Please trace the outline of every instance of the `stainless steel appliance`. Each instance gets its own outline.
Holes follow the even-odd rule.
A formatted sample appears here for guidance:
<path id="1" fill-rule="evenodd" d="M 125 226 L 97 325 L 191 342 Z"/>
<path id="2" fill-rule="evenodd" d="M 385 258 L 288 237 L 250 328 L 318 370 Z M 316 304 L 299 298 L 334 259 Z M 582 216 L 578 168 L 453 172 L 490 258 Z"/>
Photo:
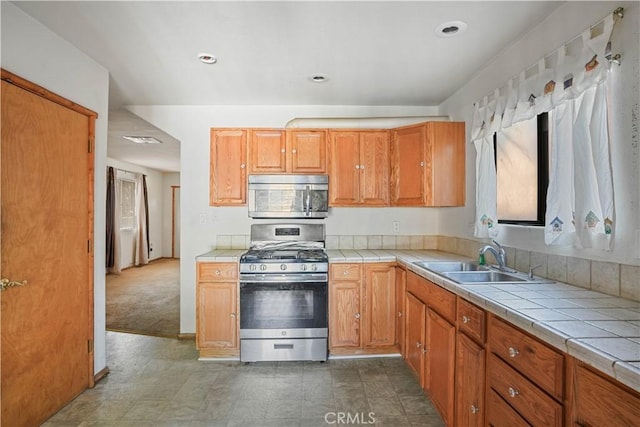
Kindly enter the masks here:
<path id="1" fill-rule="evenodd" d="M 249 216 L 253 218 L 324 218 L 328 216 L 328 176 L 324 175 L 250 175 L 248 182 L 248 194 Z"/>
<path id="2" fill-rule="evenodd" d="M 251 228 L 251 248 L 240 258 L 240 359 L 245 362 L 303 360 L 326 361 L 328 353 L 328 259 L 324 247 L 325 233 L 323 224 L 253 224 Z"/>

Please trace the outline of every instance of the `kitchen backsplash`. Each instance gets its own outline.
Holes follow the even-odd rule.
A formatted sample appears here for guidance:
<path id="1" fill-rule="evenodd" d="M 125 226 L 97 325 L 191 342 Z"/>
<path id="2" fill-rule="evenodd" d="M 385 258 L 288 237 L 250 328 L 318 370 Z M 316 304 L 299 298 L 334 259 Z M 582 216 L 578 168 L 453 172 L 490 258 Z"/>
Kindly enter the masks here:
<path id="1" fill-rule="evenodd" d="M 548 254 L 506 247 L 508 266 L 524 272 L 528 271 L 530 266 L 541 265 L 533 273 L 539 276 L 611 295 L 640 301 L 640 266 L 621 264 L 553 254 Z M 479 249 L 487 243 L 467 239 L 445 236 L 371 235 L 327 235 L 326 240 L 326 249 L 434 249 L 466 256 L 476 259 Z M 248 249 L 250 242 L 250 235 L 218 235 L 216 248 L 221 249 Z"/>

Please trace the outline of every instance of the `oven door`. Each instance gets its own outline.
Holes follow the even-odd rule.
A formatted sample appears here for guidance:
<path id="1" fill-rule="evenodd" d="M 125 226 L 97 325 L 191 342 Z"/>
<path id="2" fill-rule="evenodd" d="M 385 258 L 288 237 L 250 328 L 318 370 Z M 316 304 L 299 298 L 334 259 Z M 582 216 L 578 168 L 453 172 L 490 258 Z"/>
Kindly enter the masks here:
<path id="1" fill-rule="evenodd" d="M 328 286 L 326 281 L 318 281 L 308 282 L 292 279 L 286 282 L 262 282 L 240 281 L 240 338 L 300 338 L 327 337 Z"/>

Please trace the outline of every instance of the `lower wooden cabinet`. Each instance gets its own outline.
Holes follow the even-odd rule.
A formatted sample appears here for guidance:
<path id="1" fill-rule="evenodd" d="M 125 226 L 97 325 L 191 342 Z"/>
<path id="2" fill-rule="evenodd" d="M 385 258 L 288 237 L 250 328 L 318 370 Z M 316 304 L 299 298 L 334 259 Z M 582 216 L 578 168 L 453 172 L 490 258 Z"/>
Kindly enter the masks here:
<path id="1" fill-rule="evenodd" d="M 426 375 L 425 389 L 438 410 L 446 425 L 453 425 L 454 411 L 454 383 L 455 361 L 455 341 L 456 333 L 455 326 L 451 324 L 436 312 L 429 308 L 427 312 L 425 369 Z"/>
<path id="2" fill-rule="evenodd" d="M 331 353 L 339 354 L 394 353 L 398 351 L 396 336 L 396 298 L 395 267 L 394 263 L 348 263 L 330 265 L 329 292 L 329 344 Z"/>
<path id="3" fill-rule="evenodd" d="M 202 357 L 230 356 L 239 355 L 239 338 L 238 293 L 238 268 L 237 263 L 220 263 L 198 262 L 197 266 L 196 343 Z"/>
<path id="4" fill-rule="evenodd" d="M 406 323 L 405 330 L 406 335 L 405 342 L 405 347 L 406 361 L 409 367 L 414 373 L 419 380 L 421 385 L 423 384 L 424 354 L 425 332 L 426 324 L 425 320 L 426 314 L 426 305 L 411 293 L 407 292 L 405 302 Z"/>
<path id="5" fill-rule="evenodd" d="M 399 348 L 402 357 L 406 359 L 405 336 L 405 318 L 406 314 L 405 310 L 406 286 L 406 270 L 396 266 L 396 275 L 395 279 L 396 283 L 396 344 Z"/>
<path id="6" fill-rule="evenodd" d="M 569 386 L 572 390 L 569 394 L 572 398 L 568 425 L 583 426 L 640 426 L 640 393 L 623 386 L 612 379 L 595 371 L 580 362 L 573 360 L 574 369 L 570 371 Z"/>
<path id="7" fill-rule="evenodd" d="M 484 415 L 486 411 L 484 400 L 485 376 L 485 349 L 463 333 L 459 332 L 457 335 L 456 346 L 456 352 L 455 411 L 455 416 L 456 424 L 460 426 L 482 426 Z"/>
<path id="8" fill-rule="evenodd" d="M 494 391 L 490 389 L 487 395 L 487 404 L 486 425 L 493 427 L 530 427 L 531 425 L 525 420 Z"/>

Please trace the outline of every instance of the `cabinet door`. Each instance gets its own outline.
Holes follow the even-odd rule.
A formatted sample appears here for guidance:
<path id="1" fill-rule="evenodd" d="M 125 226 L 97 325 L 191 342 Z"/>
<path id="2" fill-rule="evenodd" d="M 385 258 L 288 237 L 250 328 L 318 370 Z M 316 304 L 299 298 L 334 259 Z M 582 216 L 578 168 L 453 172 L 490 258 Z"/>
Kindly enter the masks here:
<path id="1" fill-rule="evenodd" d="M 363 205 L 376 206 L 389 206 L 389 201 L 390 152 L 389 135 L 388 131 L 378 131 L 374 132 L 369 131 L 360 133 L 360 172 L 359 203 Z"/>
<path id="2" fill-rule="evenodd" d="M 414 372 L 422 385 L 423 371 L 423 362 L 424 354 L 423 352 L 425 340 L 425 326 L 426 306 L 412 294 L 408 292 L 406 294 L 405 307 L 406 315 L 405 320 L 406 340 L 405 342 L 406 360 L 409 366 Z"/>
<path id="3" fill-rule="evenodd" d="M 458 332 L 456 345 L 455 388 L 455 419 L 457 425 L 466 426 L 482 426 L 483 420 L 485 410 L 484 401 L 485 367 L 485 350 L 464 334 Z"/>
<path id="4" fill-rule="evenodd" d="M 360 281 L 336 281 L 330 283 L 329 294 L 329 336 L 330 348 L 351 347 L 360 347 L 360 321 L 361 317 L 360 290 Z"/>
<path id="5" fill-rule="evenodd" d="M 197 345 L 199 349 L 206 348 L 221 348 L 238 349 L 237 298 L 237 282 L 198 283 L 197 326 Z"/>
<path id="6" fill-rule="evenodd" d="M 392 170 L 391 181 L 392 189 L 391 204 L 397 206 L 423 206 L 425 202 L 425 174 L 425 134 L 426 130 L 425 125 L 420 125 L 399 129 L 395 131 L 392 143 Z"/>
<path id="7" fill-rule="evenodd" d="M 391 264 L 366 264 L 364 268 L 364 285 L 363 336 L 363 346 L 369 347 L 395 346 L 395 333 L 396 320 L 395 269 Z"/>
<path id="8" fill-rule="evenodd" d="M 246 171 L 247 131 L 238 129 L 211 129 L 210 164 L 210 204 L 214 206 L 237 205 L 244 205 L 246 201 L 247 176 Z"/>
<path id="9" fill-rule="evenodd" d="M 253 129 L 249 131 L 249 138 L 248 142 L 249 148 L 249 167 L 250 173 L 284 173 L 286 170 L 286 140 L 284 131 L 275 129 Z"/>
<path id="10" fill-rule="evenodd" d="M 429 122 L 427 126 L 426 139 L 426 171 L 426 206 L 464 206 L 465 202 L 465 126 L 464 122 Z"/>
<path id="11" fill-rule="evenodd" d="M 424 385 L 446 425 L 453 425 L 454 393 L 455 351 L 455 327 L 430 308 L 427 312 L 426 337 L 426 361 L 425 375 L 426 381 Z"/>
<path id="12" fill-rule="evenodd" d="M 640 425 L 640 393 L 627 389 L 611 380 L 585 367 L 578 364 L 575 369 L 574 378 L 574 397 L 573 408 L 574 412 L 573 421 L 575 425 L 586 426 L 625 426 Z"/>
<path id="13" fill-rule="evenodd" d="M 326 139 L 326 132 L 323 130 L 289 130 L 287 134 L 288 142 L 287 170 L 293 173 L 325 174 L 327 172 Z"/>
<path id="14" fill-rule="evenodd" d="M 396 342 L 399 347 L 401 356 L 406 359 L 405 336 L 405 320 L 406 312 L 405 308 L 406 278 L 406 271 L 400 267 L 396 267 L 396 322 Z"/>
<path id="15" fill-rule="evenodd" d="M 359 133 L 354 131 L 332 131 L 330 135 L 329 184 L 329 204 L 332 206 L 348 206 L 357 204 L 359 200 L 360 152 Z"/>

